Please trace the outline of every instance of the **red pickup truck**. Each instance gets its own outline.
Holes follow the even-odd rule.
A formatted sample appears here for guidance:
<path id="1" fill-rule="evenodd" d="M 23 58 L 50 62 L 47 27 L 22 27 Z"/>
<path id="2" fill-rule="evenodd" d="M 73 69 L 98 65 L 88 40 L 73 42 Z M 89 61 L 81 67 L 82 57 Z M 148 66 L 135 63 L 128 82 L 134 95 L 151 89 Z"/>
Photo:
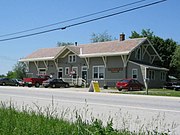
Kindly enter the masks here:
<path id="1" fill-rule="evenodd" d="M 23 78 L 24 84 L 26 86 L 30 87 L 35 86 L 36 87 L 40 87 L 41 84 L 42 86 L 43 81 L 48 80 L 50 77 L 47 75 L 37 75 L 37 77 Z"/>

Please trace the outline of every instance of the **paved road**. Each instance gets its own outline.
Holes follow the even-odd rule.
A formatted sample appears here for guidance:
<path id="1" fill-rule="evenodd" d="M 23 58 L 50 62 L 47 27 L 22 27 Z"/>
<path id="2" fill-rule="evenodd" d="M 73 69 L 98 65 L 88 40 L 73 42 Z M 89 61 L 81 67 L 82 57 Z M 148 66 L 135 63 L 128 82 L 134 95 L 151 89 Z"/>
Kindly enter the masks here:
<path id="1" fill-rule="evenodd" d="M 143 96 L 137 95 L 131 95 L 111 94 L 102 92 L 100 93 L 96 93 L 88 92 L 88 89 L 68 88 L 54 89 L 18 87 L 6 87 L 0 86 L 0 100 L 7 102 L 11 100 L 13 102 L 19 107 L 27 105 L 34 109 L 38 109 L 37 107 L 43 107 L 47 112 L 47 105 L 49 109 L 54 109 L 59 115 L 64 117 L 70 120 L 74 120 L 76 112 L 80 115 L 85 119 L 90 121 L 94 117 L 103 120 L 104 124 L 108 121 L 109 117 L 113 118 L 114 128 L 129 128 L 131 131 L 143 129 L 146 130 L 155 130 L 164 131 L 170 130 L 174 134 L 180 133 L 180 98 L 166 97 Z"/>

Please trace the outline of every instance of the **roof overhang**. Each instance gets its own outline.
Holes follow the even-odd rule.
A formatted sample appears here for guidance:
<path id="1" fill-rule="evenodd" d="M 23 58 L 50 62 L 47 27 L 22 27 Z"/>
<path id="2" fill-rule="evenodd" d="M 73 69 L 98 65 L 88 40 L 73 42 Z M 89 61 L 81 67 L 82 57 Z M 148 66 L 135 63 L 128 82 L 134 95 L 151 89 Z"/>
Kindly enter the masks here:
<path id="1" fill-rule="evenodd" d="M 118 52 L 110 53 L 112 52 L 103 53 L 99 53 L 85 54 L 81 54 L 78 56 L 82 58 L 91 57 L 96 57 L 109 56 L 114 56 L 127 55 L 131 52 L 127 51 L 124 51 L 126 52 Z"/>
<path id="2" fill-rule="evenodd" d="M 169 69 L 161 67 L 152 66 L 138 63 L 137 62 L 129 61 L 131 63 L 144 67 L 148 69 L 153 69 L 158 70 L 169 71 Z"/>
<path id="3" fill-rule="evenodd" d="M 24 59 L 20 59 L 19 62 L 26 62 L 37 61 L 41 61 L 54 60 L 54 57 L 44 57 L 40 58 L 34 58 Z"/>

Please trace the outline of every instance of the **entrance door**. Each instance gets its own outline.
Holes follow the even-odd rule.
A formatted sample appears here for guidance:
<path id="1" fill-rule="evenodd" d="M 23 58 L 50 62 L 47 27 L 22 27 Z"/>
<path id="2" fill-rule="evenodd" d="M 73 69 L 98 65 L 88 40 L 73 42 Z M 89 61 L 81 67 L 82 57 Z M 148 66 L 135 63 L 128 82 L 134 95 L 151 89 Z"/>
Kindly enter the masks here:
<path id="1" fill-rule="evenodd" d="M 87 81 L 87 66 L 82 66 L 82 70 L 81 68 L 82 74 L 82 78 Z"/>
<path id="2" fill-rule="evenodd" d="M 61 78 L 63 77 L 63 68 L 61 66 L 58 70 L 58 76 L 56 77 Z"/>
<path id="3" fill-rule="evenodd" d="M 77 78 L 78 76 L 78 67 L 72 67 L 73 76 L 72 74 L 73 78 Z"/>

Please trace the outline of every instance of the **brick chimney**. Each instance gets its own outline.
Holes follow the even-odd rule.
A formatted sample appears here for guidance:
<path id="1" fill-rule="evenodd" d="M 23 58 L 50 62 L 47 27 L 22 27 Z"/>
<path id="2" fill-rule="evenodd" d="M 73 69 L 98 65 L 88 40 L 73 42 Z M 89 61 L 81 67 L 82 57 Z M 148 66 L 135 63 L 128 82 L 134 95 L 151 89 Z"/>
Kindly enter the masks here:
<path id="1" fill-rule="evenodd" d="M 77 46 L 77 42 L 75 42 L 74 45 Z"/>
<path id="2" fill-rule="evenodd" d="M 118 40 L 123 41 L 125 40 L 125 34 L 123 33 L 121 34 L 120 35 L 120 39 Z"/>

